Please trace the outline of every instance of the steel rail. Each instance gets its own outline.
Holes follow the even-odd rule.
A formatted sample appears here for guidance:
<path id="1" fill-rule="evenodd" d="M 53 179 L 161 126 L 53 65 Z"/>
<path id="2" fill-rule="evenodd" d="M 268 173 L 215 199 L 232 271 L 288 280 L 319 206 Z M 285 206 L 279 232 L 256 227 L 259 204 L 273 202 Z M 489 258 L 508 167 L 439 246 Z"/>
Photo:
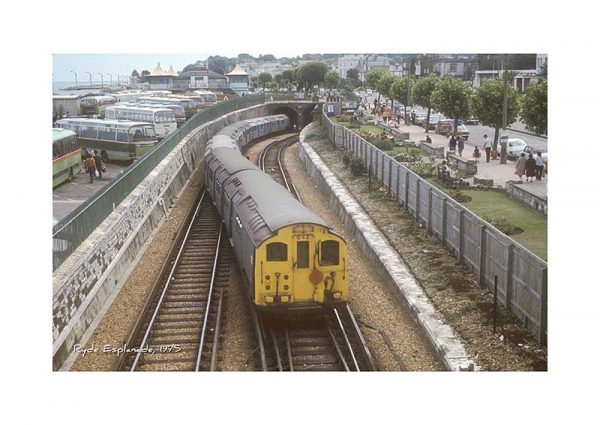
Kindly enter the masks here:
<path id="1" fill-rule="evenodd" d="M 206 328 L 207 328 L 209 312 L 211 304 L 211 300 L 215 281 L 217 273 L 217 268 L 219 257 L 220 246 L 223 233 L 223 222 L 221 222 L 219 229 L 219 233 L 217 242 L 217 246 L 215 252 L 215 258 L 213 264 L 212 274 L 209 289 L 204 317 L 201 331 L 196 364 L 195 371 L 199 371 L 200 366 L 202 357 L 202 351 L 206 334 Z"/>
<path id="2" fill-rule="evenodd" d="M 263 336 L 262 324 L 260 322 L 255 308 L 251 308 L 251 312 L 258 340 L 260 353 L 262 370 L 267 372 L 268 368 L 266 358 Z"/>
<path id="3" fill-rule="evenodd" d="M 350 308 L 349 304 L 346 304 L 346 310 L 352 324 L 354 328 L 354 332 L 355 332 L 361 344 L 361 348 L 363 352 L 365 358 L 371 371 L 375 371 L 377 370 L 374 363 L 372 356 L 360 329 L 353 313 Z"/>
<path id="4" fill-rule="evenodd" d="M 219 292 L 219 300 L 217 314 L 216 322 L 213 341 L 212 354 L 211 360 L 210 371 L 214 371 L 217 369 L 219 341 L 221 324 L 222 310 L 224 294 L 222 288 Z"/>
<path id="5" fill-rule="evenodd" d="M 336 316 L 338 324 L 341 330 L 348 348 L 355 366 L 357 372 L 360 372 L 360 369 L 350 342 L 348 338 L 347 334 L 343 325 L 341 319 L 337 310 L 337 308 L 334 308 L 333 310 Z"/>
<path id="6" fill-rule="evenodd" d="M 275 356 L 276 356 L 277 364 L 279 371 L 283 371 L 283 367 L 280 350 L 279 351 L 279 346 L 277 342 L 277 338 L 275 333 L 273 329 L 270 329 L 273 343 Z"/>
<path id="7" fill-rule="evenodd" d="M 351 371 L 346 361 L 339 345 L 332 330 L 331 331 L 331 326 L 327 323 L 326 322 L 326 326 L 329 333 L 330 337 L 334 344 L 336 350 L 344 368 L 347 372 Z"/>
<path id="8" fill-rule="evenodd" d="M 293 372 L 294 370 L 293 356 L 292 353 L 288 330 L 287 325 L 285 328 L 285 333 L 286 343 L 288 354 L 288 358 L 290 370 L 290 372 Z"/>
<path id="9" fill-rule="evenodd" d="M 284 168 L 281 161 L 281 157 L 283 150 L 290 144 L 288 143 L 282 143 L 282 144 L 278 151 L 277 156 L 277 160 L 280 171 L 287 189 L 290 193 L 294 194 L 291 187 L 285 174 Z"/>
<path id="10" fill-rule="evenodd" d="M 142 349 L 147 341 L 154 322 L 166 293 L 182 253 L 185 247 L 188 238 L 205 196 L 206 191 L 204 191 L 198 204 L 195 210 L 182 242 L 181 246 L 175 259 L 164 288 L 158 301 L 141 343 L 138 351 L 131 367 L 130 371 L 135 371 L 142 354 Z"/>

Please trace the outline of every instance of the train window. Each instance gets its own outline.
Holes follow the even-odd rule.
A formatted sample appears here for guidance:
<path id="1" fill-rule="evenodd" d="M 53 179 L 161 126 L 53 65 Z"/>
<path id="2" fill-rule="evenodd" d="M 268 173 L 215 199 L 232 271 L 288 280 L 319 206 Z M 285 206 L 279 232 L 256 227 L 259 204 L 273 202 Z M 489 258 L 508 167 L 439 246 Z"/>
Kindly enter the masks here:
<path id="1" fill-rule="evenodd" d="M 279 242 L 274 242 L 267 245 L 267 261 L 287 261 L 287 244 Z"/>
<path id="2" fill-rule="evenodd" d="M 339 245 L 338 241 L 329 240 L 327 241 L 323 241 L 320 246 L 320 266 L 330 266 L 339 264 Z"/>
<path id="3" fill-rule="evenodd" d="M 297 241 L 297 268 L 309 268 L 309 241 Z"/>

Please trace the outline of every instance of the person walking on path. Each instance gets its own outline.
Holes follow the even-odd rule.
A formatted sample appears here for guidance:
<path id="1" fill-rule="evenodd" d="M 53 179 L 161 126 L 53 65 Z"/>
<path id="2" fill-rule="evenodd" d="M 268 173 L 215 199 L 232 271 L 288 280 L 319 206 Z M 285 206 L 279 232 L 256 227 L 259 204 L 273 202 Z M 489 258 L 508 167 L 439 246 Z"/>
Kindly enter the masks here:
<path id="1" fill-rule="evenodd" d="M 483 149 L 485 150 L 486 156 L 486 162 L 488 163 L 490 162 L 491 150 L 491 145 L 492 144 L 488 145 L 490 143 L 488 142 L 487 134 L 483 136 L 484 138 L 484 142 Z"/>
<path id="2" fill-rule="evenodd" d="M 525 153 L 521 153 L 520 156 L 516 162 L 515 167 L 515 171 L 514 173 L 519 176 L 519 178 L 522 182 L 522 177 L 525 172 L 526 162 Z"/>
<path id="3" fill-rule="evenodd" d="M 102 180 L 103 161 L 102 160 L 101 155 L 98 154 L 97 150 L 94 150 L 94 160 L 96 168 L 96 169 L 98 172 L 98 180 Z"/>
<path id="4" fill-rule="evenodd" d="M 88 154 L 86 161 L 85 159 L 85 163 L 86 169 L 87 169 L 90 176 L 90 182 L 92 185 L 94 180 L 96 169 L 95 161 L 91 154 Z"/>
<path id="5" fill-rule="evenodd" d="M 456 148 L 456 144 L 457 144 L 455 136 L 452 133 L 449 138 L 449 148 L 451 152 L 455 152 Z"/>
<path id="6" fill-rule="evenodd" d="M 457 142 L 458 153 L 462 158 L 462 153 L 464 149 L 464 140 L 462 137 L 458 137 Z"/>
<path id="7" fill-rule="evenodd" d="M 529 182 L 533 182 L 533 179 L 536 175 L 536 162 L 532 154 L 529 154 L 529 156 L 526 162 L 525 167 L 526 175 L 528 183 Z"/>
<path id="8" fill-rule="evenodd" d="M 544 170 L 544 161 L 541 152 L 538 152 L 536 158 L 535 156 L 536 168 L 536 180 L 540 181 L 542 178 Z"/>

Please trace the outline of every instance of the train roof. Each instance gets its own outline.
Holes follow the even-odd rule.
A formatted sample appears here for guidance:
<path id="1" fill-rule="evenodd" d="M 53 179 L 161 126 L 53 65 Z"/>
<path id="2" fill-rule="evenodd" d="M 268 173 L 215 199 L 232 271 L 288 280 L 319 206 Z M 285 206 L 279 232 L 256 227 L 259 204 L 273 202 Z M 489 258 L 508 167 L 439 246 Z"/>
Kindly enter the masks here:
<path id="1" fill-rule="evenodd" d="M 330 229 L 329 225 L 317 215 L 298 201 L 282 186 L 240 154 L 227 147 L 220 148 L 214 147 L 211 154 L 227 171 L 230 175 L 225 182 L 225 189 L 233 199 L 240 218 L 255 246 L 258 246 L 280 229 L 295 224 L 316 224 Z M 236 191 L 238 195 L 233 195 Z"/>
<path id="2" fill-rule="evenodd" d="M 172 112 L 170 109 L 157 106 L 158 107 L 149 107 L 133 105 L 115 105 L 113 106 L 107 107 L 106 110 L 114 110 L 121 109 L 137 111 L 146 112 Z"/>

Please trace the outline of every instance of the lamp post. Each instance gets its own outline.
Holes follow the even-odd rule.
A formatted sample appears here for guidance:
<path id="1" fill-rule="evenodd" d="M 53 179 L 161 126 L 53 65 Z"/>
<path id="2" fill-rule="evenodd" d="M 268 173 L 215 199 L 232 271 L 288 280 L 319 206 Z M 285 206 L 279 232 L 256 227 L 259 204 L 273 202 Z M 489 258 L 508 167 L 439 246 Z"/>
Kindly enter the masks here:
<path id="1" fill-rule="evenodd" d="M 92 75 L 91 73 L 86 71 L 87 74 L 88 72 L 90 83 L 90 89 L 92 86 Z"/>
<path id="2" fill-rule="evenodd" d="M 75 78 L 75 86 L 77 89 L 78 84 L 77 83 L 77 74 L 76 72 L 71 70 L 70 72 L 72 72 L 74 74 Z"/>
<path id="3" fill-rule="evenodd" d="M 98 73 L 99 76 L 100 74 L 101 80 L 101 88 L 103 88 L 103 75 L 102 73 Z"/>
<path id="4" fill-rule="evenodd" d="M 111 73 L 107 73 L 108 76 L 109 74 L 110 80 L 110 86 L 112 89 L 113 84 L 112 75 Z"/>

